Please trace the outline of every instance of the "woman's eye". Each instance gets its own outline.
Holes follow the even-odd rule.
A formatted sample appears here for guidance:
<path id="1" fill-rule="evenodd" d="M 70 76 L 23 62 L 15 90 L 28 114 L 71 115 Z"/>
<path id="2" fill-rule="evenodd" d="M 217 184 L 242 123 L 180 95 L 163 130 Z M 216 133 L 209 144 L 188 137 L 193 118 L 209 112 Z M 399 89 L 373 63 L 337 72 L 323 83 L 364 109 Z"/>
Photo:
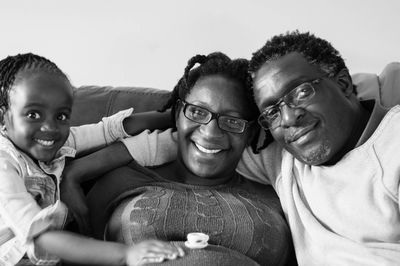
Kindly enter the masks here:
<path id="1" fill-rule="evenodd" d="M 40 118 L 40 114 L 37 112 L 28 112 L 26 116 L 30 119 L 38 119 Z"/>
<path id="2" fill-rule="evenodd" d="M 237 119 L 231 119 L 233 118 L 229 119 L 228 118 L 227 122 L 232 125 L 236 125 L 240 123 L 239 122 Z"/>
<path id="3" fill-rule="evenodd" d="M 192 116 L 197 117 L 207 116 L 206 115 L 206 114 L 203 110 L 199 109 L 194 109 L 194 107 L 191 111 Z"/>

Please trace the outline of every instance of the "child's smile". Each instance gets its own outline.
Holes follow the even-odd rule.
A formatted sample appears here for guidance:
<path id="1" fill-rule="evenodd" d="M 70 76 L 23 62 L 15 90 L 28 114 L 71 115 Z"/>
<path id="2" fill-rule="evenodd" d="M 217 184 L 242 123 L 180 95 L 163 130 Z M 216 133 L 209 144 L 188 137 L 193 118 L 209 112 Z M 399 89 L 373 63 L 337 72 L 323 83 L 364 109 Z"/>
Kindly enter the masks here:
<path id="1" fill-rule="evenodd" d="M 34 140 L 43 146 L 48 147 L 54 146 L 53 145 L 55 141 L 53 140 L 48 140 L 36 139 Z"/>
<path id="2" fill-rule="evenodd" d="M 64 144 L 69 134 L 69 117 L 71 112 L 72 100 L 72 90 L 68 82 L 64 79 L 56 75 L 49 73 L 21 73 L 22 77 L 10 92 L 10 105 L 5 114 L 5 123 L 8 137 L 18 148 L 22 150 L 34 159 L 45 162 L 53 160 L 57 152 Z"/>

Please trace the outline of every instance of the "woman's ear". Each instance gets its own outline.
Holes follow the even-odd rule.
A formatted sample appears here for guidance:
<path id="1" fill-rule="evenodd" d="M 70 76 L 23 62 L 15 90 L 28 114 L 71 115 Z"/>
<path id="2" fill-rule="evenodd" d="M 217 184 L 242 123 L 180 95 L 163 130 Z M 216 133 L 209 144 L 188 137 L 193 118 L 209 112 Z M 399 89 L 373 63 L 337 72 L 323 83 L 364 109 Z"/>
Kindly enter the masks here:
<path id="1" fill-rule="evenodd" d="M 340 70 L 338 74 L 336 74 L 335 78 L 337 83 L 340 87 L 341 91 L 345 94 L 346 97 L 349 97 L 354 91 L 352 80 L 350 75 L 347 69 L 345 68 L 341 70 Z"/>
<path id="2" fill-rule="evenodd" d="M 256 125 L 255 127 L 254 121 L 248 128 L 247 130 L 248 132 L 247 139 L 247 143 L 246 141 L 247 146 L 251 146 L 251 144 L 256 140 L 254 139 L 259 137 L 259 129 Z"/>
<path id="3" fill-rule="evenodd" d="M 182 105 L 182 104 L 181 100 L 177 100 L 175 104 L 175 115 L 174 113 L 175 117 L 175 126 L 177 129 L 177 123 L 179 116 Z"/>

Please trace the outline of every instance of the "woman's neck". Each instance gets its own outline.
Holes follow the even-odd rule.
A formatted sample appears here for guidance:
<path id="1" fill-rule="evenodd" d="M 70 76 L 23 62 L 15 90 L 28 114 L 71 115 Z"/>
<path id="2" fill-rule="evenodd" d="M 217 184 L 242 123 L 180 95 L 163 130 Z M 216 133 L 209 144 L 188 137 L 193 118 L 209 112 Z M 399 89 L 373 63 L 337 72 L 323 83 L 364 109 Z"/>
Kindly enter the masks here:
<path id="1" fill-rule="evenodd" d="M 202 186 L 213 186 L 220 185 L 228 183 L 235 178 L 237 174 L 236 174 L 235 170 L 228 174 L 223 176 L 202 177 L 195 174 L 190 171 L 179 159 L 178 159 L 170 164 L 165 165 L 154 170 L 160 175 L 165 178 L 172 181 L 181 183 L 186 184 Z"/>

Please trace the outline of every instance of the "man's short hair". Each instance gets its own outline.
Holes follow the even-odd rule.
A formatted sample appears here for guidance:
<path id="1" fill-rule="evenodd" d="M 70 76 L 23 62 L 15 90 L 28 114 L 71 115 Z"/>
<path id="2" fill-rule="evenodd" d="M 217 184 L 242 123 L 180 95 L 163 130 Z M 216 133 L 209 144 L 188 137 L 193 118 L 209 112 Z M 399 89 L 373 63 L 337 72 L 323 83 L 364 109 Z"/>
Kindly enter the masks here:
<path id="1" fill-rule="evenodd" d="M 347 69 L 343 59 L 340 54 L 331 44 L 331 43 L 308 32 L 301 33 L 297 30 L 292 32 L 288 32 L 284 34 L 277 35 L 268 40 L 264 46 L 253 54 L 251 61 L 250 59 L 249 71 L 253 74 L 257 71 L 267 62 L 276 60 L 292 52 L 299 52 L 310 64 L 318 66 L 321 70 L 330 76 L 335 76 L 341 69 Z"/>

